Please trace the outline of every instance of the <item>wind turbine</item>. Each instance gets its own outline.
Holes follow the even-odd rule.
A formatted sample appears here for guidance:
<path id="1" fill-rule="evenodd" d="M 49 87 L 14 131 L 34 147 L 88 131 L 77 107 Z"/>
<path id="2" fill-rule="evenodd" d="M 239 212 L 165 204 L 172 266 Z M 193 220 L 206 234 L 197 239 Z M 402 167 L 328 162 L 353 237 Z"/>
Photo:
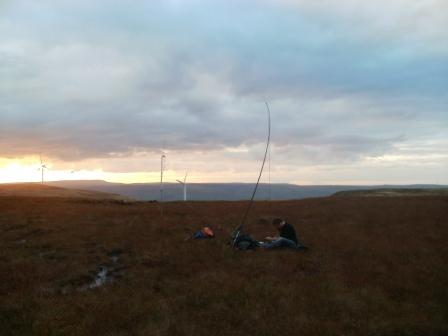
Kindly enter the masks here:
<path id="1" fill-rule="evenodd" d="M 44 170 L 47 169 L 48 169 L 43 163 L 41 153 L 40 155 L 40 167 L 41 168 L 37 169 L 41 171 L 41 184 L 44 184 Z"/>
<path id="2" fill-rule="evenodd" d="M 188 172 L 186 172 L 185 176 L 183 181 L 177 180 L 175 180 L 183 186 L 183 193 L 184 201 L 187 201 L 187 183 L 186 183 Z"/>

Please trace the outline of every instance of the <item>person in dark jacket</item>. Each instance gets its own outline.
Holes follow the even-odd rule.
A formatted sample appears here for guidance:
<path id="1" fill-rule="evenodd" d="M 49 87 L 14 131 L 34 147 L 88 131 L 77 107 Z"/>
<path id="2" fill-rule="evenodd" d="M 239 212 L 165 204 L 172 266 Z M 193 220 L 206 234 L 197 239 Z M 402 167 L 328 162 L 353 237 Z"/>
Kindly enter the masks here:
<path id="1" fill-rule="evenodd" d="M 267 242 L 261 244 L 261 247 L 267 249 L 280 248 L 280 247 L 300 249 L 307 249 L 298 239 L 294 227 L 281 218 L 275 218 L 272 223 L 277 229 L 280 235 L 276 237 L 266 237 L 265 239 Z"/>

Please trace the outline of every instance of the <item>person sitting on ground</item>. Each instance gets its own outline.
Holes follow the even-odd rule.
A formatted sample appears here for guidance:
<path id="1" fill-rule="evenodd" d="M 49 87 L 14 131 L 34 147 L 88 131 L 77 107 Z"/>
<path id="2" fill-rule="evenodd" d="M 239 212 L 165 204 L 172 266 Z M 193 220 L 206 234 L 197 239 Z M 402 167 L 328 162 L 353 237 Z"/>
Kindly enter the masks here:
<path id="1" fill-rule="evenodd" d="M 266 249 L 281 248 L 279 247 L 302 249 L 307 249 L 298 239 L 294 227 L 281 218 L 275 218 L 272 223 L 276 227 L 279 232 L 279 237 L 267 237 L 264 239 L 268 241 L 261 244 L 261 247 Z"/>

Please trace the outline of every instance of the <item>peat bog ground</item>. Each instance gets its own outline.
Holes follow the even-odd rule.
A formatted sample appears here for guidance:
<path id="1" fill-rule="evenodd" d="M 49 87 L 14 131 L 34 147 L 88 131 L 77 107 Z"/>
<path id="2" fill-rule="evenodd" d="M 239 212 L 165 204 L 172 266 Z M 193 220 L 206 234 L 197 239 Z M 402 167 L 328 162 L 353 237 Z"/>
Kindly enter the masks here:
<path id="1" fill-rule="evenodd" d="M 247 231 L 257 238 L 274 234 L 273 229 L 266 219 L 276 216 L 284 217 L 295 226 L 300 237 L 311 249 L 305 253 L 287 250 L 238 252 L 227 245 L 230 233 L 239 222 L 247 202 L 176 202 L 164 204 L 164 216 L 160 216 L 160 204 L 143 202 L 129 203 L 110 201 L 56 198 L 0 197 L 0 335 L 327 335 L 448 335 L 448 197 L 326 197 L 325 198 L 275 202 L 256 202 L 248 222 Z M 205 225 L 211 226 L 217 235 L 215 239 L 200 241 L 183 241 L 189 234 Z"/>

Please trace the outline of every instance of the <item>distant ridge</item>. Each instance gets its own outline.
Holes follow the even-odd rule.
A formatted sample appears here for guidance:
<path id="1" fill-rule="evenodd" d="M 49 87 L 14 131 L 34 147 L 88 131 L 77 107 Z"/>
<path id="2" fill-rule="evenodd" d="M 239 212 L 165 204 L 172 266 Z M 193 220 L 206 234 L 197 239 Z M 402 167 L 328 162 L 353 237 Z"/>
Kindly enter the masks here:
<path id="1" fill-rule="evenodd" d="M 344 191 L 338 192 L 333 195 L 336 197 L 374 197 L 378 196 L 383 197 L 406 196 L 448 196 L 448 188 L 430 188 L 426 189 L 422 188 L 408 188 L 410 189 L 402 188 L 380 188 L 382 189 L 364 190 L 356 190 Z"/>
<path id="2" fill-rule="evenodd" d="M 255 199 L 258 200 L 267 200 L 270 194 L 272 200 L 285 200 L 300 199 L 318 197 L 327 197 L 342 191 L 384 189 L 434 189 L 447 188 L 448 186 L 430 185 L 413 185 L 399 186 L 393 185 L 371 186 L 328 185 L 303 186 L 291 184 L 271 184 L 269 194 L 269 185 L 261 183 Z M 53 186 L 103 192 L 123 195 L 134 199 L 143 200 L 158 200 L 160 193 L 160 187 L 159 183 L 136 183 L 132 184 L 112 183 L 100 180 L 79 180 L 77 181 L 62 181 L 48 182 L 47 184 Z M 246 200 L 250 198 L 255 183 L 190 183 L 188 186 L 188 200 L 217 200 L 229 201 Z M 169 201 L 177 201 L 182 200 L 183 196 L 182 186 L 177 183 L 164 183 L 164 200 Z"/>
<path id="3" fill-rule="evenodd" d="M 49 197 L 72 198 L 90 199 L 99 200 L 114 200 L 131 201 L 131 198 L 113 193 L 107 193 L 99 191 L 85 190 L 66 188 L 37 183 L 9 183 L 7 184 L 0 184 L 0 196 L 29 197 Z"/>

